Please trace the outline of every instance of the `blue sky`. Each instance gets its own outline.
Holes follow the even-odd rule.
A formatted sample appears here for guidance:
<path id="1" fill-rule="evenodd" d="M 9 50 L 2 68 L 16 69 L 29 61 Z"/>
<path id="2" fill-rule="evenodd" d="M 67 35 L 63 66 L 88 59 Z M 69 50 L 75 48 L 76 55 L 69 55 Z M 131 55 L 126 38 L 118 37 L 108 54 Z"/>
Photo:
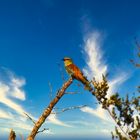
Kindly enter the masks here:
<path id="1" fill-rule="evenodd" d="M 137 0 L 118 1 L 112 0 L 108 0 L 104 1 L 100 0 L 71 0 L 67 1 L 61 0 L 13 0 L 15 1 L 6 0 L 4 1 L 0 1 L 0 81 L 0 132 L 3 132 L 3 135 L 8 135 L 9 131 L 12 126 L 19 136 L 19 134 L 27 135 L 32 127 L 32 123 L 24 116 L 23 112 L 26 112 L 31 115 L 34 119 L 38 118 L 44 109 L 50 102 L 50 96 L 49 98 L 50 89 L 48 83 L 51 83 L 53 90 L 53 97 L 55 97 L 56 92 L 64 82 L 61 77 L 60 66 L 62 69 L 65 79 L 68 79 L 68 76 L 65 72 L 61 59 L 65 56 L 71 57 L 74 61 L 88 77 L 88 78 L 95 77 L 99 80 L 102 73 L 109 72 L 109 80 L 110 88 L 109 95 L 113 92 L 119 91 L 122 96 L 126 93 L 130 93 L 136 90 L 136 86 L 139 84 L 138 77 L 140 75 L 139 71 L 130 64 L 129 59 L 136 59 L 136 50 L 134 40 L 136 36 L 140 41 L 140 12 L 139 8 L 140 2 Z M 57 115 L 51 115 L 49 119 L 45 123 L 44 127 L 50 128 L 50 131 L 44 134 L 45 137 L 50 137 L 64 136 L 68 137 L 72 135 L 90 137 L 97 137 L 102 133 L 107 135 L 108 137 L 113 127 L 110 122 L 109 116 L 96 104 L 96 100 L 89 93 L 84 91 L 83 87 L 78 88 L 76 80 L 73 85 L 67 90 L 80 92 L 79 94 L 71 95 L 65 95 L 56 107 L 65 108 L 72 106 L 74 106 L 87 104 L 89 107 L 79 110 L 73 110 Z"/>

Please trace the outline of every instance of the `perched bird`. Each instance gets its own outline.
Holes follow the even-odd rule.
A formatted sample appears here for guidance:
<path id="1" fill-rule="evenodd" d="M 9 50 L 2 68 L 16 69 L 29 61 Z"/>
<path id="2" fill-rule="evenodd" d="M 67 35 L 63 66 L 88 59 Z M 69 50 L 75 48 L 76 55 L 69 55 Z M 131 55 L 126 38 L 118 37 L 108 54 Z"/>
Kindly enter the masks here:
<path id="1" fill-rule="evenodd" d="M 67 72 L 67 73 L 75 79 L 76 79 L 84 84 L 86 90 L 87 90 L 91 91 L 92 89 L 92 88 L 89 81 L 87 79 L 83 74 L 81 70 L 73 63 L 72 59 L 68 57 L 64 57 L 62 60 L 64 61 L 64 65 Z"/>

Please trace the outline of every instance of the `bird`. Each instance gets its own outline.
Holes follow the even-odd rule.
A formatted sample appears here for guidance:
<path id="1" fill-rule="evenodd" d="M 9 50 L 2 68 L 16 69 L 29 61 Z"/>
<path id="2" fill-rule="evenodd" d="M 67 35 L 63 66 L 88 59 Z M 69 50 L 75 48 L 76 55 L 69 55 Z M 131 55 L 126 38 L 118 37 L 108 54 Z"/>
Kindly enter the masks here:
<path id="1" fill-rule="evenodd" d="M 73 78 L 81 82 L 82 82 L 85 87 L 86 90 L 92 91 L 92 88 L 89 81 L 88 80 L 84 75 L 80 69 L 74 64 L 72 59 L 68 57 L 64 57 L 62 60 L 64 61 L 64 65 L 67 73 Z"/>

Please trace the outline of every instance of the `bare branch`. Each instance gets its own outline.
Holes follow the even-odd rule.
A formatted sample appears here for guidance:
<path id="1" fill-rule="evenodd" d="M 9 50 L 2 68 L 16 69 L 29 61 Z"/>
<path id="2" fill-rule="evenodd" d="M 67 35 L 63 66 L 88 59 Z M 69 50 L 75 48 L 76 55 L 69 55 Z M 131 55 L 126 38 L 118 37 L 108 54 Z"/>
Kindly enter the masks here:
<path id="1" fill-rule="evenodd" d="M 125 135 L 128 140 L 130 140 L 130 139 L 126 133 L 121 126 L 117 125 L 116 117 L 115 119 L 111 112 L 109 108 L 107 107 L 106 109 L 110 115 L 113 120 L 114 120 L 116 127 L 119 127 L 123 134 Z"/>
<path id="2" fill-rule="evenodd" d="M 56 97 L 52 100 L 48 106 L 44 111 L 38 120 L 35 124 L 30 134 L 27 139 L 28 140 L 34 140 L 35 137 L 38 132 L 39 129 L 45 121 L 46 119 L 50 114 L 52 110 L 57 103 L 65 93 L 65 90 L 72 84 L 73 80 L 73 79 L 71 76 L 68 81 L 67 81 L 63 84 L 61 89 L 59 90 L 58 91 Z"/>
<path id="3" fill-rule="evenodd" d="M 135 42 L 137 49 L 138 47 L 138 52 L 137 56 L 140 57 L 140 44 L 137 40 L 137 38 L 135 38 Z M 140 64 L 131 59 L 130 62 L 136 67 L 140 67 Z"/>
<path id="4" fill-rule="evenodd" d="M 35 124 L 36 123 L 28 114 L 24 112 L 24 113 L 27 117 L 27 118 L 33 122 Z"/>
<path id="5" fill-rule="evenodd" d="M 86 107 L 88 105 L 82 105 L 80 106 L 75 106 L 62 109 L 60 110 L 62 111 L 55 112 L 50 113 L 52 114 L 59 114 L 64 112 L 67 111 L 75 109 L 78 109 Z M 56 108 L 59 109 L 61 108 Z"/>
<path id="6" fill-rule="evenodd" d="M 65 92 L 65 94 L 77 94 L 81 92 L 75 92 L 77 91 L 73 92 Z"/>
<path id="7" fill-rule="evenodd" d="M 15 140 L 16 138 L 15 130 L 14 132 L 12 128 L 10 131 L 9 139 L 7 140 Z"/>
<path id="8" fill-rule="evenodd" d="M 140 44 L 137 40 L 137 38 L 135 38 L 135 43 L 138 49 L 139 51 L 140 49 Z"/>
<path id="9" fill-rule="evenodd" d="M 60 63 L 58 63 L 59 70 L 61 75 L 62 80 L 65 81 L 64 74 L 62 67 Z"/>
<path id="10" fill-rule="evenodd" d="M 130 62 L 136 67 L 140 67 L 140 64 L 135 62 L 133 62 L 135 61 L 131 59 Z"/>
<path id="11" fill-rule="evenodd" d="M 37 134 L 45 131 L 49 130 L 49 128 L 45 128 L 37 132 Z"/>
<path id="12" fill-rule="evenodd" d="M 27 118 L 33 122 L 35 124 L 36 123 L 28 114 L 24 112 L 24 113 L 27 117 Z M 49 130 L 49 128 L 44 128 L 43 130 L 39 131 L 36 132 L 38 133 L 46 131 L 44 130 Z M 22 138 L 22 137 L 21 136 L 21 138 Z"/>

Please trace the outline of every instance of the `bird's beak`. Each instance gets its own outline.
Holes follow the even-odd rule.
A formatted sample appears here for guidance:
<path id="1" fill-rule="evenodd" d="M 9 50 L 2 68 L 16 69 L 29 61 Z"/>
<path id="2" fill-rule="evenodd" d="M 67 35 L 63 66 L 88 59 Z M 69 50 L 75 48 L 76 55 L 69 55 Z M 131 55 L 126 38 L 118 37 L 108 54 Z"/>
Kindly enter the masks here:
<path id="1" fill-rule="evenodd" d="M 61 59 L 63 61 L 66 59 L 63 59 L 65 58 Z"/>

